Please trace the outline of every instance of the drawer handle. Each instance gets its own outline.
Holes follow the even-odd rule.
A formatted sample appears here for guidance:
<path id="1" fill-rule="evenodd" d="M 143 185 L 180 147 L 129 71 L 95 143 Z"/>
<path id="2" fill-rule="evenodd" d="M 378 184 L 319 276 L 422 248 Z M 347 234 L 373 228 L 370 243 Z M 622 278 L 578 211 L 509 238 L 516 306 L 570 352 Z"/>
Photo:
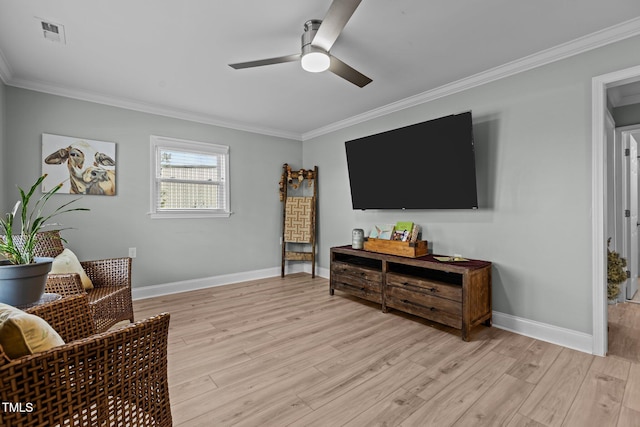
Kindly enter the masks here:
<path id="1" fill-rule="evenodd" d="M 436 307 L 429 307 L 423 306 L 414 302 L 404 299 L 402 299 L 401 302 L 405 304 L 417 306 L 422 307 L 426 309 L 428 309 L 432 312 L 438 311 Z"/>
<path id="2" fill-rule="evenodd" d="M 417 286 L 412 284 L 412 283 L 407 282 L 403 282 L 402 285 L 408 287 L 417 287 Z M 433 287 L 432 288 L 428 288 L 428 291 L 432 293 L 436 293 L 438 291 L 437 288 Z"/>

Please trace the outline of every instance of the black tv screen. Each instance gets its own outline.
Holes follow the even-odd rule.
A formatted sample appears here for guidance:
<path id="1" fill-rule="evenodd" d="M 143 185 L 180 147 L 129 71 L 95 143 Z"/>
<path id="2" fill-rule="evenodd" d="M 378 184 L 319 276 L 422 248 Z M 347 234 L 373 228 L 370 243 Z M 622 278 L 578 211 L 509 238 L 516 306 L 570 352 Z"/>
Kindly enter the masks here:
<path id="1" fill-rule="evenodd" d="M 353 209 L 478 209 L 475 168 L 475 158 L 471 111 L 436 119 L 373 135 L 345 142 Z"/>

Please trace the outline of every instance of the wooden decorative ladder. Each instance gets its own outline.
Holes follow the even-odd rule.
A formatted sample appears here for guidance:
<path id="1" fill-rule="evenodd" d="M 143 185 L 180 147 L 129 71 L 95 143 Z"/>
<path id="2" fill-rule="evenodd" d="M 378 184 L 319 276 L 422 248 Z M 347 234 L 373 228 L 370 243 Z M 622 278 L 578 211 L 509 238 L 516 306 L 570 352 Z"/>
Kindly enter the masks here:
<path id="1" fill-rule="evenodd" d="M 282 251 L 281 277 L 285 277 L 285 261 L 311 261 L 312 277 L 315 277 L 316 237 L 317 189 L 318 166 L 316 166 L 311 170 L 302 169 L 294 171 L 286 162 L 283 166 L 283 171 L 280 182 L 280 199 L 283 204 Z M 296 245 L 296 249 L 301 248 L 307 250 L 288 250 L 290 245 Z M 310 249 L 303 248 L 310 245 Z"/>

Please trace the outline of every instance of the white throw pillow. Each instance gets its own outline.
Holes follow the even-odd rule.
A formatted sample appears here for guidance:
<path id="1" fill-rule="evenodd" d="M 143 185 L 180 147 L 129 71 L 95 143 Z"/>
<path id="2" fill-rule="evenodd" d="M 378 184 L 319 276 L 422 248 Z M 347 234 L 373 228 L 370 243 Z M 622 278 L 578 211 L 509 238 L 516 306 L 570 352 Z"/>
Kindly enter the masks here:
<path id="1" fill-rule="evenodd" d="M 28 313 L 6 304 L 0 303 L 0 343 L 6 355 L 11 359 L 16 359 L 23 356 L 37 353 L 64 344 L 64 342 L 58 333 L 43 319 L 39 317 Z"/>
<path id="2" fill-rule="evenodd" d="M 54 259 L 50 273 L 53 274 L 61 274 L 76 273 L 80 275 L 83 287 L 85 290 L 94 288 L 90 278 L 88 277 L 75 254 L 66 247 L 63 252 Z"/>

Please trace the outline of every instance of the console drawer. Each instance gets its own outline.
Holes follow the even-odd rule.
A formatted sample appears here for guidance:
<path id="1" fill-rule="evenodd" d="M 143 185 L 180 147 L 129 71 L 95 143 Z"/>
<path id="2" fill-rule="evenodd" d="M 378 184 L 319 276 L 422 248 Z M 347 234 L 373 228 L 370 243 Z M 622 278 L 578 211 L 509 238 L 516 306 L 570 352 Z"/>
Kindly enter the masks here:
<path id="1" fill-rule="evenodd" d="M 382 272 L 368 268 L 361 267 L 346 263 L 340 262 L 331 262 L 331 274 L 335 274 L 346 275 L 358 278 L 363 279 L 381 284 L 382 280 Z"/>
<path id="2" fill-rule="evenodd" d="M 362 277 L 352 276 L 345 274 L 337 274 L 332 272 L 331 283 L 332 289 L 336 289 L 373 302 L 382 303 L 381 282 L 372 281 Z"/>
<path id="3" fill-rule="evenodd" d="M 394 273 L 391 272 L 386 275 L 387 279 L 387 285 L 401 288 L 423 294 L 435 296 L 459 302 L 462 302 L 462 286 L 453 285 L 442 282 Z"/>
<path id="4" fill-rule="evenodd" d="M 418 292 L 411 291 L 404 288 L 387 284 L 385 297 L 387 307 L 394 308 L 403 311 L 459 329 L 462 327 L 462 304 L 458 302 Z"/>
<path id="5" fill-rule="evenodd" d="M 382 302 L 382 295 L 380 291 L 375 291 L 365 286 L 360 286 L 356 285 L 352 282 L 337 281 L 332 283 L 332 289 L 342 291 L 352 295 L 363 299 L 381 304 Z"/>

